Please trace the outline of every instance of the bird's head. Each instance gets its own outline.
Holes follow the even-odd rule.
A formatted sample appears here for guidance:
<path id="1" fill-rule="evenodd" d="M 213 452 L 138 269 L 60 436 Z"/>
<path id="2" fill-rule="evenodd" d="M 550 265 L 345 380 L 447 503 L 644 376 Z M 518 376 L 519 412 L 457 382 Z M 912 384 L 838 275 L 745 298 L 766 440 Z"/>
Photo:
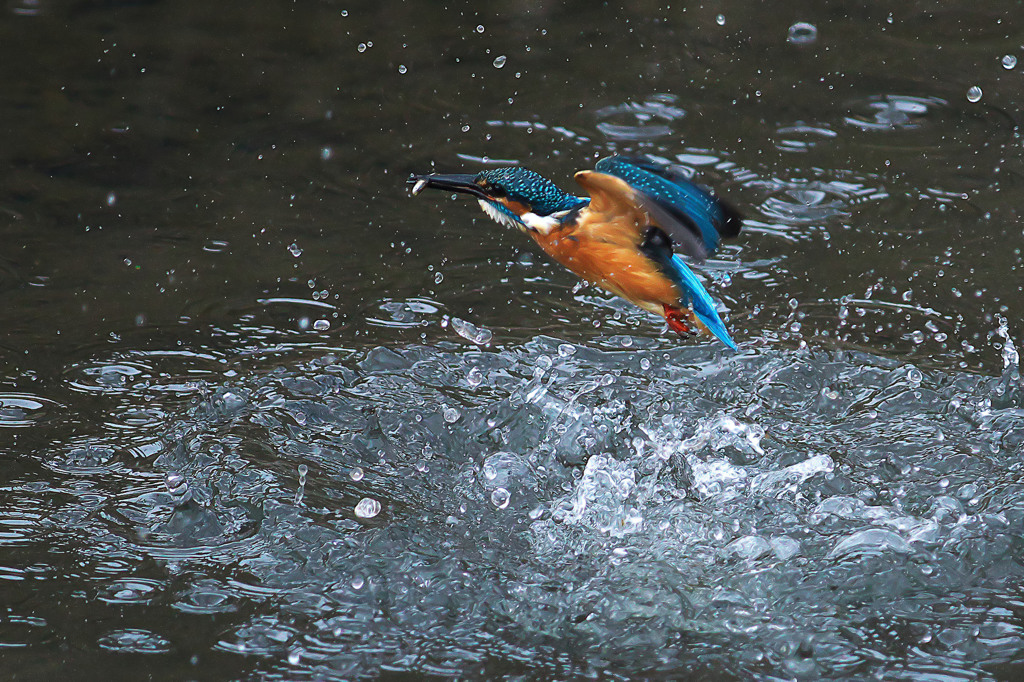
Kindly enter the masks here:
<path id="1" fill-rule="evenodd" d="M 554 229 L 569 212 L 588 201 L 564 192 L 553 183 L 535 172 L 519 167 L 505 167 L 486 170 L 473 175 L 465 174 L 445 174 L 413 175 L 408 182 L 413 184 L 412 195 L 419 194 L 423 189 L 431 188 L 472 195 L 477 198 L 481 207 L 487 215 L 500 224 L 516 227 L 524 231 L 536 230 L 547 231 Z"/>

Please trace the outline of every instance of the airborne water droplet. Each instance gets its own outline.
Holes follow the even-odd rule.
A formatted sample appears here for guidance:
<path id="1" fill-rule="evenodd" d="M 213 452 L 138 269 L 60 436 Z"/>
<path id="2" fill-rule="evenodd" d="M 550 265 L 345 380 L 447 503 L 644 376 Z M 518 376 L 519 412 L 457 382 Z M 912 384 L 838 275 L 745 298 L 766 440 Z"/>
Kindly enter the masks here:
<path id="1" fill-rule="evenodd" d="M 1012 70 L 1016 66 L 1017 62 L 1017 58 L 1013 55 L 1008 54 L 1003 56 L 1001 61 L 1004 68 L 1008 70 Z"/>
<path id="2" fill-rule="evenodd" d="M 360 518 L 372 518 L 379 514 L 381 510 L 381 506 L 379 502 L 372 498 L 364 498 L 359 501 L 355 508 L 355 515 Z"/>
<path id="3" fill-rule="evenodd" d="M 790 26 L 788 33 L 788 42 L 795 44 L 808 44 L 816 41 L 818 31 L 815 25 L 805 22 L 797 22 Z"/>
<path id="4" fill-rule="evenodd" d="M 493 60 L 493 66 L 498 69 L 500 69 L 504 67 L 508 58 L 504 55 L 500 55 Z"/>
<path id="5" fill-rule="evenodd" d="M 967 98 L 969 102 L 975 103 L 981 100 L 982 96 L 982 89 L 978 86 L 972 86 L 967 92 Z"/>

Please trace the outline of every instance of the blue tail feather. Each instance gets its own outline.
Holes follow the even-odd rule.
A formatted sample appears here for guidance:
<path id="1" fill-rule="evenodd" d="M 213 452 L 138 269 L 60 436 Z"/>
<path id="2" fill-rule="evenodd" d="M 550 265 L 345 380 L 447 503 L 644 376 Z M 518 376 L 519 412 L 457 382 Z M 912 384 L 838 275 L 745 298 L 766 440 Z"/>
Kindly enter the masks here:
<path id="1" fill-rule="evenodd" d="M 673 256 L 669 262 L 676 277 L 676 283 L 682 288 L 684 297 L 683 302 L 691 306 L 695 315 L 715 336 L 731 349 L 737 350 L 737 346 L 731 337 L 718 314 L 715 304 L 702 284 L 679 256 Z"/>

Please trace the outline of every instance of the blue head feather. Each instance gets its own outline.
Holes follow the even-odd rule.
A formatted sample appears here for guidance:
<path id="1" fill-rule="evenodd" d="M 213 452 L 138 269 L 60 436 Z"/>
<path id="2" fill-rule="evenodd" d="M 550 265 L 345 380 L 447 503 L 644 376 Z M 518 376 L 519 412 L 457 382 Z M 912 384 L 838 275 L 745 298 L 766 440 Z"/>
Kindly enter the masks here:
<path id="1" fill-rule="evenodd" d="M 521 167 L 505 167 L 483 171 L 477 174 L 475 180 L 487 193 L 499 197 L 504 196 L 528 206 L 532 212 L 540 216 L 547 216 L 560 211 L 573 209 L 587 201 L 563 191 L 552 182 L 537 173 Z M 489 202 L 499 207 L 508 213 L 507 208 L 496 202 Z"/>

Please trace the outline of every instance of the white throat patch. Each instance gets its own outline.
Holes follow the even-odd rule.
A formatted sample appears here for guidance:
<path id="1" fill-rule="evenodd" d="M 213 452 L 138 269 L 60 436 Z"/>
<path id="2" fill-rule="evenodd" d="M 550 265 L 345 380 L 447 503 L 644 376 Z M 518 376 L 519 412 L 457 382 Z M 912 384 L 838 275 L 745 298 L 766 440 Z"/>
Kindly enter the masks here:
<path id="1" fill-rule="evenodd" d="M 499 209 L 486 200 L 482 199 L 478 199 L 478 203 L 487 216 L 499 224 L 510 227 L 515 227 L 521 230 L 527 229 L 520 221 Z"/>
<path id="2" fill-rule="evenodd" d="M 478 199 L 478 202 L 485 214 L 499 224 L 511 227 L 515 227 L 523 231 L 535 231 L 545 235 L 549 234 L 561 224 L 561 219 L 570 211 L 561 211 L 548 216 L 541 216 L 532 212 L 525 213 L 517 219 L 506 213 L 484 199 Z"/>
<path id="3" fill-rule="evenodd" d="M 567 212 L 562 212 L 546 216 L 540 216 L 531 212 L 521 215 L 520 220 L 531 229 L 546 235 L 550 233 L 560 225 L 560 217 L 564 216 Z"/>

